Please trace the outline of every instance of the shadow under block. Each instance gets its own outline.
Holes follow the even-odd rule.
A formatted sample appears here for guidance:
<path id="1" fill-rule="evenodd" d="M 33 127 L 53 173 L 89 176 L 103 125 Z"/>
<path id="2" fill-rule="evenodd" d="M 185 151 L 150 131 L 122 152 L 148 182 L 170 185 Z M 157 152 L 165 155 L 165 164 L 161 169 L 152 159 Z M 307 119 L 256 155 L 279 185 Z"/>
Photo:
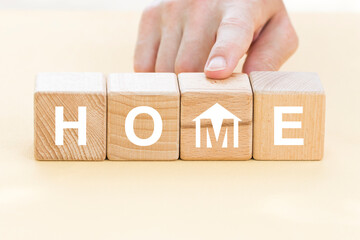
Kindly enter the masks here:
<path id="1" fill-rule="evenodd" d="M 254 93 L 254 125 L 253 158 L 259 160 L 321 160 L 323 156 L 324 150 L 325 115 L 325 94 L 317 73 L 286 72 L 251 72 L 250 77 Z"/>
<path id="2" fill-rule="evenodd" d="M 253 98 L 251 87 L 248 76 L 244 74 L 233 74 L 230 78 L 223 80 L 215 80 L 207 79 L 203 73 L 183 73 L 179 75 L 179 82 L 181 94 L 181 123 L 180 158 L 184 160 L 249 160 L 252 156 L 252 132 Z"/>
<path id="3" fill-rule="evenodd" d="M 104 77 L 101 73 L 40 73 L 37 77 L 36 82 L 34 99 L 35 143 L 35 158 L 39 160 L 104 160 L 106 156 L 106 83 Z"/>
<path id="4" fill-rule="evenodd" d="M 109 160 L 177 160 L 179 157 L 179 132 L 180 96 L 176 74 L 170 73 L 129 73 L 127 74 L 110 74 L 108 80 L 108 134 L 107 138 L 108 148 L 107 155 Z"/>

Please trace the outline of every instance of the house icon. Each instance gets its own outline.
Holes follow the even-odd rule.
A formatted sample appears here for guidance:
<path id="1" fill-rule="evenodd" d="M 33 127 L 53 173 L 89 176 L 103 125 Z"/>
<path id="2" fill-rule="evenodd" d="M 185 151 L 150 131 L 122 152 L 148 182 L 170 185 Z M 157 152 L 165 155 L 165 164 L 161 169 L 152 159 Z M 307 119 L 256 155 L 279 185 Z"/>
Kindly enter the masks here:
<path id="1" fill-rule="evenodd" d="M 212 124 L 215 136 L 216 141 L 218 141 L 220 134 L 222 125 L 224 119 L 229 119 L 233 120 L 233 135 L 234 139 L 233 144 L 234 144 L 233 148 L 238 148 L 238 124 L 241 120 L 233 114 L 219 104 L 217 103 L 194 119 L 192 120 L 196 122 L 196 148 L 201 148 L 201 119 L 210 119 Z M 207 149 L 212 147 L 209 133 L 209 129 L 207 129 Z M 227 133 L 228 129 L 226 129 L 224 140 L 221 148 L 227 148 Z"/>

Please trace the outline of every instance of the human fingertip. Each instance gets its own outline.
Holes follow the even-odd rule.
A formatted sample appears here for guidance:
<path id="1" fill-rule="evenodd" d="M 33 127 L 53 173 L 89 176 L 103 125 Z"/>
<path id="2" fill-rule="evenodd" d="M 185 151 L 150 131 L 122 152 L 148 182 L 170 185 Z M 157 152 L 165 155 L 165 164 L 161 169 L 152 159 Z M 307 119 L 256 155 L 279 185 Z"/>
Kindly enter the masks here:
<path id="1" fill-rule="evenodd" d="M 210 60 L 206 66 L 205 69 L 206 72 L 215 72 L 223 70 L 225 70 L 227 66 L 227 63 L 224 57 L 220 56 L 217 56 L 211 59 Z"/>
<path id="2" fill-rule="evenodd" d="M 232 71 L 225 69 L 226 70 L 213 71 L 209 71 L 205 70 L 204 72 L 206 76 L 207 77 L 211 79 L 222 80 L 227 78 L 231 76 L 232 72 Z"/>

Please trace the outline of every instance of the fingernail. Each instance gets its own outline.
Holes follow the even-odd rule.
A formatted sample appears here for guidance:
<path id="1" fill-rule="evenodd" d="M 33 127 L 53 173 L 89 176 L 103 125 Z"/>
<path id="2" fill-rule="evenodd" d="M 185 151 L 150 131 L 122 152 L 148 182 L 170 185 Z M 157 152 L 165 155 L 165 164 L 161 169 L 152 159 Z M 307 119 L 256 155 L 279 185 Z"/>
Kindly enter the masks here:
<path id="1" fill-rule="evenodd" d="M 216 57 L 210 60 L 210 61 L 206 69 L 208 71 L 215 71 L 224 70 L 226 67 L 226 61 L 223 57 L 219 56 L 217 57 Z"/>

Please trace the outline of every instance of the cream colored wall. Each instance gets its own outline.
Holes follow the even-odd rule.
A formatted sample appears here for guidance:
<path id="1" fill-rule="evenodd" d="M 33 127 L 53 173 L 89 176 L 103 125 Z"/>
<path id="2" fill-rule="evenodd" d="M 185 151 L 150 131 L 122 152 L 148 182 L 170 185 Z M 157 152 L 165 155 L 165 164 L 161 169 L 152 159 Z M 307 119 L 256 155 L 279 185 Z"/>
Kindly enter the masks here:
<path id="1" fill-rule="evenodd" d="M 153 0 L 133 0 L 129 1 L 125 0 L 0 0 L 0 9 L 14 8 L 17 9 L 59 9 L 82 10 L 88 9 L 93 10 L 107 10 L 111 9 L 118 10 L 140 10 Z M 360 12 L 360 0 L 284 0 L 287 6 L 290 11 L 321 12 Z"/>

